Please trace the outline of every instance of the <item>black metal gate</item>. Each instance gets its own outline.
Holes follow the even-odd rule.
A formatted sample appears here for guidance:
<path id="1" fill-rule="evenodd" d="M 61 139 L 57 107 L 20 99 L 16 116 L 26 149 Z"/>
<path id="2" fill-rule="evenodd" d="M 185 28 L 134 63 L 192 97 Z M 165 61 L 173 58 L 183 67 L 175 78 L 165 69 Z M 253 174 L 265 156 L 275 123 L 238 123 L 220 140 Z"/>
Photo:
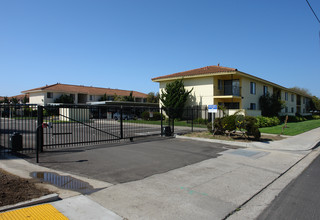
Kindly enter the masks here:
<path id="1" fill-rule="evenodd" d="M 122 139 L 129 139 L 138 138 L 156 135 L 170 135 L 173 130 L 173 122 L 171 128 L 169 121 L 165 117 L 161 109 L 157 107 L 143 106 L 125 106 L 95 105 L 51 105 L 47 106 L 27 105 L 18 105 L 2 104 L 0 107 L 0 149 L 1 154 L 6 152 L 37 153 L 37 158 L 39 152 L 59 148 L 67 148 L 75 146 L 87 145 L 85 146 L 114 142 L 118 142 Z"/>

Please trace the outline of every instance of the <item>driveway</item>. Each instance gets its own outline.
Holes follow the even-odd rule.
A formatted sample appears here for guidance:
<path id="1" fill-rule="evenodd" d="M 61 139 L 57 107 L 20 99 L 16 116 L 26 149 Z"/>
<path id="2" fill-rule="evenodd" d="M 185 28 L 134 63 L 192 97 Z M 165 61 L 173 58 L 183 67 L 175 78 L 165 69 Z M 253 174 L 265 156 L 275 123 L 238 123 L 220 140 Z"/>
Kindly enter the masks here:
<path id="1" fill-rule="evenodd" d="M 199 162 L 205 160 L 218 157 L 218 153 L 226 150 L 232 148 L 228 145 L 171 138 L 156 138 L 152 139 L 146 139 L 129 143 L 101 145 L 94 147 L 79 148 L 71 150 L 64 150 L 48 152 L 40 154 L 40 165 L 50 168 L 107 182 L 115 184 L 128 182 L 143 179 L 152 175 L 162 173 Z M 33 157 L 31 162 L 35 162 Z"/>

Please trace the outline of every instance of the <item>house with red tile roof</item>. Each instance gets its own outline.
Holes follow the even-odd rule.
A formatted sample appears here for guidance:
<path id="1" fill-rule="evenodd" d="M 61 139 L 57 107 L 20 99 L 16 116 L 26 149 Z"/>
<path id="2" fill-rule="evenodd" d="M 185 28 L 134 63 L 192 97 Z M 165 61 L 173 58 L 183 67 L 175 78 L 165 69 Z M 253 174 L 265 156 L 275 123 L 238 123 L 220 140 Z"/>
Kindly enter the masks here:
<path id="1" fill-rule="evenodd" d="M 147 98 L 147 94 L 135 91 L 124 90 L 105 88 L 96 87 L 79 85 L 73 85 L 57 83 L 56 84 L 43 86 L 43 87 L 36 88 L 24 91 L 21 93 L 29 95 L 29 103 L 32 104 L 46 105 L 49 103 L 54 103 L 57 98 L 64 94 L 73 96 L 74 104 L 86 104 L 86 103 L 99 101 L 106 94 L 107 100 L 112 101 L 115 95 L 121 97 L 126 96 L 130 96 L 130 92 L 134 98 L 134 101 L 142 103 L 146 102 Z"/>
<path id="2" fill-rule="evenodd" d="M 261 112 L 259 104 L 259 98 L 266 93 L 272 94 L 276 93 L 280 99 L 284 101 L 285 107 L 280 114 L 287 115 L 293 115 L 297 113 L 304 115 L 308 115 L 308 104 L 311 98 L 297 92 L 261 78 L 242 72 L 235 68 L 224 67 L 219 65 L 215 66 L 209 66 L 152 78 L 152 81 L 159 83 L 159 93 L 161 94 L 167 83 L 182 79 L 187 90 L 193 89 L 191 96 L 187 104 L 189 106 L 199 106 L 218 105 L 225 106 L 231 113 L 242 109 L 243 114 L 247 115 L 256 116 L 261 115 Z"/>

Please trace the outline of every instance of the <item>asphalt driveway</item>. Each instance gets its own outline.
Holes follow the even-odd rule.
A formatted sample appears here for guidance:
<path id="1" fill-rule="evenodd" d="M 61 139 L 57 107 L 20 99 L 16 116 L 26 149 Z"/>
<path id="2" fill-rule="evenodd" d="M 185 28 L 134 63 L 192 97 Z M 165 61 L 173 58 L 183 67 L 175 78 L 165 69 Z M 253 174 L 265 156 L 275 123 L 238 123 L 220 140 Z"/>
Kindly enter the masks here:
<path id="1" fill-rule="evenodd" d="M 75 149 L 66 151 L 62 149 L 58 151 L 48 152 L 40 154 L 40 165 L 50 168 L 74 174 L 109 182 L 114 184 L 119 183 L 123 183 L 142 179 L 152 175 L 166 172 L 170 170 L 182 167 L 208 159 L 218 157 L 218 153 L 230 148 L 230 146 L 216 143 L 212 143 L 172 138 L 156 138 L 156 139 L 137 141 L 130 143 L 99 145 L 95 147 L 88 147 Z M 35 162 L 33 157 L 32 162 Z"/>

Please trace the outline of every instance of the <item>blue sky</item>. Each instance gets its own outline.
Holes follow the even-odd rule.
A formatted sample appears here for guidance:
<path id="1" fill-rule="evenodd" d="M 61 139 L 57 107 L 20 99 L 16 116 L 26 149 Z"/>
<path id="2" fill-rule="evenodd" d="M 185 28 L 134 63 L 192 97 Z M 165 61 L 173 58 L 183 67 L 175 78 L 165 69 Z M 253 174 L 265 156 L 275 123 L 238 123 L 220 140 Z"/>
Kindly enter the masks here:
<path id="1" fill-rule="evenodd" d="M 220 63 L 221 66 L 231 67 L 287 87 L 297 86 L 308 89 L 314 95 L 320 97 L 320 26 L 312 13 L 305 0 L 218 0 L 105 0 L 50 0 L 43 1 L 27 0 L 0 0 L 0 69 L 1 79 L 0 96 L 10 96 L 20 94 L 21 91 L 59 82 L 68 84 L 83 85 L 132 90 L 148 93 L 158 91 L 158 83 L 151 82 L 151 78 L 159 76 Z M 320 0 L 308 0 L 319 17 L 320 15 Z"/>

